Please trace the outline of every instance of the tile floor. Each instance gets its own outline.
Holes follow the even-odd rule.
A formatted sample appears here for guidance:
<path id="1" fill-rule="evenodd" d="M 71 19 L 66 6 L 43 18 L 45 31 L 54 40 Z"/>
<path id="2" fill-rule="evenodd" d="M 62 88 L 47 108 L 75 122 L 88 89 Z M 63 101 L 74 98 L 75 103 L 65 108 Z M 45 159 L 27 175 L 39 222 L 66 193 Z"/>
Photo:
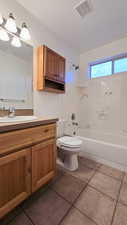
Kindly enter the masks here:
<path id="1" fill-rule="evenodd" d="M 45 188 L 41 189 L 24 202 L 0 221 L 0 225 L 127 225 L 127 174 L 120 171 L 85 158 L 79 158 L 79 164 L 80 162 L 79 169 L 75 172 L 70 172 L 64 171 L 58 167 L 57 171 L 57 175 L 53 181 L 49 184 L 45 186 Z"/>

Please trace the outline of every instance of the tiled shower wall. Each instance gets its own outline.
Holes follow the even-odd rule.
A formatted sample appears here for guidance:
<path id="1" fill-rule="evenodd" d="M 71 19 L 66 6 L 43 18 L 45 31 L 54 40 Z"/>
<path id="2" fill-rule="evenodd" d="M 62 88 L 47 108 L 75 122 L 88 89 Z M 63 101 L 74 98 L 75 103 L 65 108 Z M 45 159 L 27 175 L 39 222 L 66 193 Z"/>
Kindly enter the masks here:
<path id="1" fill-rule="evenodd" d="M 127 134 L 127 74 L 126 72 L 113 75 L 109 77 L 97 78 L 89 81 L 88 74 L 88 63 L 104 58 L 123 53 L 127 53 L 127 45 L 126 47 L 127 38 L 125 38 L 102 47 L 81 55 L 80 60 L 80 76 L 79 85 L 83 87 L 79 87 L 80 93 L 80 108 L 79 113 L 80 123 L 80 127 L 93 129 L 100 130 L 106 132 L 117 132 Z"/>

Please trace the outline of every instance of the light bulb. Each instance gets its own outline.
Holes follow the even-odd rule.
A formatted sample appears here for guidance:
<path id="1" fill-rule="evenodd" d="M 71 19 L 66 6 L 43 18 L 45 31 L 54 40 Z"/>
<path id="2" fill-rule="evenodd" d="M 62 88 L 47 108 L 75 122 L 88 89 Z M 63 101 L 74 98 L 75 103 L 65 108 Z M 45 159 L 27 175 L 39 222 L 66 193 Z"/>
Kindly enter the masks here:
<path id="1" fill-rule="evenodd" d="M 9 41 L 9 36 L 7 32 L 2 28 L 0 28 L 0 40 L 5 41 Z"/>
<path id="2" fill-rule="evenodd" d="M 11 42 L 11 46 L 12 45 L 15 47 L 21 47 L 21 43 L 20 39 L 16 36 L 14 36 Z"/>
<path id="3" fill-rule="evenodd" d="M 27 26 L 25 22 L 24 24 L 23 22 L 21 31 L 20 36 L 20 37 L 25 40 L 26 40 L 26 41 L 31 39 L 29 31 Z"/>
<path id="4" fill-rule="evenodd" d="M 1 14 L 0 15 L 0 24 L 4 23 L 3 22 L 3 18 Z"/>
<path id="5" fill-rule="evenodd" d="M 17 32 L 16 21 L 15 23 L 15 18 L 14 18 L 12 13 L 10 13 L 9 15 L 9 19 L 8 17 L 7 21 L 5 25 L 5 28 L 9 31 L 13 33 L 16 33 Z"/>

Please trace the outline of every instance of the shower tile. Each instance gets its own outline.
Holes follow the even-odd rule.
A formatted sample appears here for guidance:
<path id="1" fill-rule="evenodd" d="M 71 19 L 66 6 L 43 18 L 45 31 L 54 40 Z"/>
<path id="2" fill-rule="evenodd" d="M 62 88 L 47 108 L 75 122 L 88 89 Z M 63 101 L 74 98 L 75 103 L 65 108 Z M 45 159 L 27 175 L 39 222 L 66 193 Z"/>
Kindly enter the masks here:
<path id="1" fill-rule="evenodd" d="M 122 180 L 123 178 L 123 172 L 117 169 L 104 165 L 103 165 L 99 168 L 99 172 L 100 172 L 106 175 L 110 176 L 119 180 Z"/>
<path id="2" fill-rule="evenodd" d="M 127 225 L 127 207 L 121 204 L 118 204 L 116 210 L 115 217 L 114 215 L 113 225 Z"/>
<path id="3" fill-rule="evenodd" d="M 95 171 L 94 170 L 87 167 L 81 164 L 79 164 L 79 167 L 76 171 L 72 172 L 67 172 L 70 174 L 73 176 L 74 176 L 82 180 L 87 182 L 88 181 L 90 180 L 95 173 Z"/>
<path id="4" fill-rule="evenodd" d="M 87 158 L 83 157 L 79 157 L 79 163 L 83 165 L 92 169 L 96 169 L 95 170 L 99 168 L 101 165 L 101 164 L 97 162 Z"/>
<path id="5" fill-rule="evenodd" d="M 80 196 L 76 203 L 75 202 L 75 207 L 77 208 L 83 213 L 93 220 L 93 221 L 99 225 L 111 225 L 111 222 L 115 206 L 115 201 L 106 196 L 94 189 L 88 186 L 83 192 Z"/>
<path id="6" fill-rule="evenodd" d="M 77 209 L 73 208 L 65 218 L 61 224 L 62 225 L 97 225 L 87 217 L 78 211 Z"/>
<path id="7" fill-rule="evenodd" d="M 123 183 L 122 187 L 120 192 L 119 201 L 124 204 L 127 205 L 127 184 L 125 183 Z"/>
<path id="8" fill-rule="evenodd" d="M 69 175 L 65 175 L 63 176 L 53 185 L 52 186 L 53 190 L 54 190 L 64 198 L 71 203 L 73 203 L 76 198 L 77 198 L 80 193 L 85 187 L 88 184 L 86 183 L 85 182 L 74 177 Z"/>
<path id="9" fill-rule="evenodd" d="M 96 173 L 94 177 L 91 179 L 90 184 L 92 186 L 101 192 L 113 198 L 113 199 L 117 199 L 120 188 L 121 182 L 117 180 L 105 175 L 100 173 Z"/>

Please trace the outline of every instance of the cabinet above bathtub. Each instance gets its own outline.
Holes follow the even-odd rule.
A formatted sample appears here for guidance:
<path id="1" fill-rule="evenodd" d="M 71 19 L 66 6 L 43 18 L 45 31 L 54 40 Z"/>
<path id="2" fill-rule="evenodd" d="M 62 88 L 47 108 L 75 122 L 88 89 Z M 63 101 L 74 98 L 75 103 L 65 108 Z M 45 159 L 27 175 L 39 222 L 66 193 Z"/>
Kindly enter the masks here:
<path id="1" fill-rule="evenodd" d="M 60 55 L 52 50 L 46 46 L 39 46 L 35 51 L 35 66 L 36 84 L 36 89 L 40 91 L 54 92 L 57 93 L 65 93 L 65 66 L 66 62 L 65 58 Z"/>

